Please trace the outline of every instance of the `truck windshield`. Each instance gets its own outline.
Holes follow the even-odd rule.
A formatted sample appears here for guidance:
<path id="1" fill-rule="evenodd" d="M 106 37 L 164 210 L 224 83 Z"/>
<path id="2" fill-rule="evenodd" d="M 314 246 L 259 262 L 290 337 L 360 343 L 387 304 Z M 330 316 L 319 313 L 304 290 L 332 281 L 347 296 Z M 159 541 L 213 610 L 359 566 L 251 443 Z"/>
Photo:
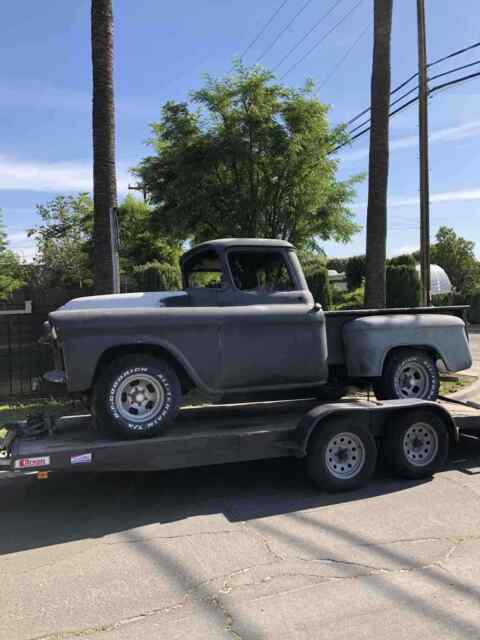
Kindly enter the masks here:
<path id="1" fill-rule="evenodd" d="M 279 251 L 231 251 L 228 255 L 229 264 L 236 287 L 240 290 L 270 292 L 282 292 L 295 290 L 295 286 L 287 267 L 284 257 Z"/>

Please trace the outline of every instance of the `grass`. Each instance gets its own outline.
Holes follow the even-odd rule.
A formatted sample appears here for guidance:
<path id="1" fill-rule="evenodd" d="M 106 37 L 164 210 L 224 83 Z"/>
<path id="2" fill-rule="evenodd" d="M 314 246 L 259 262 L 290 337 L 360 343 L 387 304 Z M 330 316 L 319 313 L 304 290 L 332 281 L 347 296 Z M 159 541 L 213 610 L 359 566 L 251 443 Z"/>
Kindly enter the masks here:
<path id="1" fill-rule="evenodd" d="M 447 395 L 455 393 L 471 385 L 477 381 L 477 377 L 469 375 L 455 375 L 453 379 L 441 380 L 440 389 L 440 395 Z"/>

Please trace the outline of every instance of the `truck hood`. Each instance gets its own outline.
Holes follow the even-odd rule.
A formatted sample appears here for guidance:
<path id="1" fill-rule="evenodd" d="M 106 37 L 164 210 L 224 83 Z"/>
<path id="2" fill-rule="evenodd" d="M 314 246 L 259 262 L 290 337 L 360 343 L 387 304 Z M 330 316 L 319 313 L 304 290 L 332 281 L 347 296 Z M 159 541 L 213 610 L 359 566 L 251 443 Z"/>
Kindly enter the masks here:
<path id="1" fill-rule="evenodd" d="M 170 291 L 166 292 L 144 292 L 124 294 L 114 294 L 93 296 L 89 296 L 73 299 L 58 309 L 57 311 L 72 311 L 102 309 L 129 309 L 136 308 L 140 309 L 151 308 L 158 308 L 164 306 L 169 306 L 173 303 L 179 306 L 187 306 L 188 302 L 188 294 L 183 291 Z"/>

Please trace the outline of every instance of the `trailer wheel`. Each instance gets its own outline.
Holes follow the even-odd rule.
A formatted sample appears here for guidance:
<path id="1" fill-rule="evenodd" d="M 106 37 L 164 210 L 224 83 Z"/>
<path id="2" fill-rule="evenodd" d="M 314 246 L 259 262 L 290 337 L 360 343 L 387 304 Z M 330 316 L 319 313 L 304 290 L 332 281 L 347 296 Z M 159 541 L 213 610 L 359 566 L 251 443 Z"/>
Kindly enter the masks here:
<path id="1" fill-rule="evenodd" d="M 329 492 L 349 491 L 360 487 L 367 483 L 375 469 L 377 454 L 375 440 L 368 428 L 358 425 L 354 425 L 344 419 L 336 419 L 324 426 L 318 425 L 309 444 L 306 460 L 306 469 L 309 476 L 319 487 Z"/>
<path id="2" fill-rule="evenodd" d="M 385 427 L 384 440 L 384 454 L 387 467 L 397 475 L 411 479 L 430 477 L 443 466 L 448 455 L 449 445 L 449 436 L 447 424 L 435 411 L 423 410 L 410 411 L 399 415 L 390 427 Z"/>
<path id="3" fill-rule="evenodd" d="M 385 365 L 382 377 L 374 383 L 374 390 L 377 398 L 381 400 L 410 398 L 415 399 L 436 400 L 439 392 L 440 380 L 435 358 L 425 351 L 414 349 L 401 349 L 389 356 Z"/>
<path id="4" fill-rule="evenodd" d="M 169 364 L 162 359 L 141 354 L 129 354 L 114 360 L 101 374 L 94 387 L 93 402 L 94 414 L 98 429 L 108 432 L 125 439 L 147 438 L 159 435 L 174 419 L 181 403 L 181 387 L 177 374 Z"/>

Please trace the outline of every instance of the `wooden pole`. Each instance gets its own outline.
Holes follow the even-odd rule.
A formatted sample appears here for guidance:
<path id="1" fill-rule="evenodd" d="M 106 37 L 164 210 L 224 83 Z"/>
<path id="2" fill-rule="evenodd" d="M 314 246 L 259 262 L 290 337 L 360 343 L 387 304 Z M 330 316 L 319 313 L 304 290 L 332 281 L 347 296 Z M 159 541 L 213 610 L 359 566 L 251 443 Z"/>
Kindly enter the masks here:
<path id="1" fill-rule="evenodd" d="M 420 182 L 420 256 L 421 278 L 421 301 L 424 306 L 430 305 L 431 298 L 430 257 L 430 230 L 429 175 L 428 122 L 428 87 L 425 16 L 425 0 L 417 0 L 418 30 L 418 53 L 419 75 L 419 140 Z"/>

